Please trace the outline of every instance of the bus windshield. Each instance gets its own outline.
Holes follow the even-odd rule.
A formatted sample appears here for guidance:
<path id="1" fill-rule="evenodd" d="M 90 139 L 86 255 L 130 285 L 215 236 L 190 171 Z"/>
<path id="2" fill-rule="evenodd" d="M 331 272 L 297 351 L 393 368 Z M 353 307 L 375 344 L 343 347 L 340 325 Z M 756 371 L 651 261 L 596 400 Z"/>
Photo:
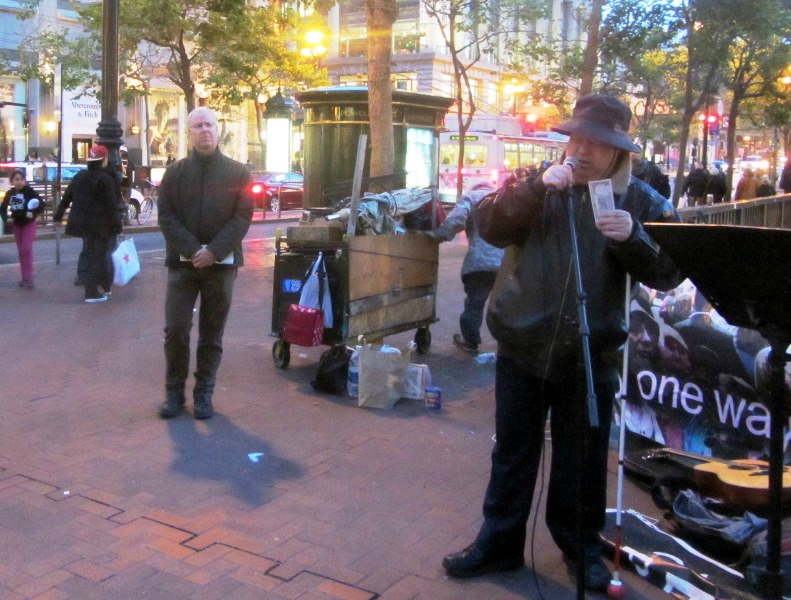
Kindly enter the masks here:
<path id="1" fill-rule="evenodd" d="M 485 166 L 489 160 L 488 147 L 485 145 L 473 142 L 466 142 L 464 149 L 464 166 Z M 458 165 L 459 146 L 457 142 L 456 144 L 449 144 L 441 146 L 440 151 L 440 161 L 442 165 Z"/>
<path id="2" fill-rule="evenodd" d="M 520 167 L 528 169 L 537 168 L 545 161 L 557 162 L 565 149 L 568 137 L 550 132 L 537 132 L 528 136 L 500 135 L 484 131 L 467 132 L 464 137 L 464 163 L 459 171 L 460 135 L 456 132 L 440 132 L 440 145 L 439 192 L 441 200 L 447 204 L 455 204 L 460 175 L 462 179 L 461 191 L 463 195 L 479 183 L 486 182 L 495 187 L 500 187 L 513 170 Z"/>

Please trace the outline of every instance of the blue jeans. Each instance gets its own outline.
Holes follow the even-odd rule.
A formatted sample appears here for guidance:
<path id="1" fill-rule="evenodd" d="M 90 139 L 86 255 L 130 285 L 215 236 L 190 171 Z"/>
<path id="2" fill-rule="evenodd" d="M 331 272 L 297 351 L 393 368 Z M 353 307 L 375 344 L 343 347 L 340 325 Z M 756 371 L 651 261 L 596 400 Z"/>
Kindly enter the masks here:
<path id="1" fill-rule="evenodd" d="M 234 283 L 237 273 L 237 267 L 212 266 L 201 269 L 195 269 L 190 267 L 170 268 L 168 274 L 165 313 L 166 394 L 170 397 L 183 396 L 189 369 L 190 353 L 190 336 L 193 312 L 197 299 L 200 294 L 199 329 L 196 358 L 195 386 L 193 392 L 193 398 L 211 398 L 215 386 L 216 374 L 222 357 L 222 339 L 231 304 Z"/>
<path id="2" fill-rule="evenodd" d="M 598 534 L 605 522 L 607 470 L 607 460 L 612 404 L 617 385 L 617 371 L 607 367 L 593 368 L 600 426 L 593 430 L 587 423 L 585 379 L 581 367 L 561 382 L 542 379 L 522 368 L 510 358 L 498 357 L 496 368 L 495 398 L 496 402 L 496 441 L 492 454 L 492 467 L 483 507 L 484 522 L 475 542 L 485 551 L 519 556 L 524 550 L 527 524 L 544 446 L 546 418 L 549 414 L 551 434 L 551 461 L 546 509 L 546 522 L 554 540 L 565 554 L 575 557 L 577 534 L 577 498 L 583 503 L 582 532 L 586 544 L 598 544 Z"/>
<path id="3" fill-rule="evenodd" d="M 462 278 L 465 293 L 464 308 L 459 320 L 461 334 L 467 342 L 476 346 L 481 343 L 480 329 L 483 322 L 485 303 L 493 287 L 496 276 L 496 272 L 478 271 L 464 274 Z"/>

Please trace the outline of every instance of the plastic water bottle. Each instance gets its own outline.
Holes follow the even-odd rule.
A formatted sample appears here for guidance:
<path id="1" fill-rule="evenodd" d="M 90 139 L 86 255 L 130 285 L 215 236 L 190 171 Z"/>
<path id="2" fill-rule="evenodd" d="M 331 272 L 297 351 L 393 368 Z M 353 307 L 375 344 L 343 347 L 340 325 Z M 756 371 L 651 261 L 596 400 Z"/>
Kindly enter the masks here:
<path id="1" fill-rule="evenodd" d="M 348 395 L 350 399 L 357 399 L 359 394 L 359 352 L 361 348 L 360 346 L 356 346 L 351 355 L 348 368 L 347 387 Z"/>
<path id="2" fill-rule="evenodd" d="M 479 364 L 496 364 L 496 357 L 495 353 L 491 352 L 481 353 L 474 357 L 474 360 Z"/>

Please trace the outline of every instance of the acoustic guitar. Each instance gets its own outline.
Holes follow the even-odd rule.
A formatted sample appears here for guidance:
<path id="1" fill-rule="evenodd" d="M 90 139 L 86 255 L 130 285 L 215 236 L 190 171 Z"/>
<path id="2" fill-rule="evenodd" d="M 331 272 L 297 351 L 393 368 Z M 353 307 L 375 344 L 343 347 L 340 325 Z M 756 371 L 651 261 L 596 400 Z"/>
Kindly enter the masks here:
<path id="1" fill-rule="evenodd" d="M 692 478 L 702 494 L 719 500 L 729 507 L 736 507 L 759 511 L 768 507 L 769 499 L 769 463 L 765 461 L 745 459 L 727 460 L 693 454 L 669 448 L 663 448 L 648 452 L 644 457 L 645 459 L 668 458 L 686 466 L 692 465 Z M 784 465 L 782 480 L 782 499 L 784 504 L 791 502 L 791 472 Z"/>

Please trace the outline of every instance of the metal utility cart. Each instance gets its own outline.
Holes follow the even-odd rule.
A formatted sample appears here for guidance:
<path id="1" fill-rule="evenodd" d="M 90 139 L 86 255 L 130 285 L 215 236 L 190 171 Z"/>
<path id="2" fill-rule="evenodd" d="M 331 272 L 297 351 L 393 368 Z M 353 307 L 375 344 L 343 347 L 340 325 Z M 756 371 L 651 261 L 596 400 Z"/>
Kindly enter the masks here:
<path id="1" fill-rule="evenodd" d="M 355 229 L 358 202 L 364 192 L 398 189 L 437 188 L 439 131 L 453 99 L 394 89 L 392 96 L 394 170 L 386 185 L 370 171 L 371 149 L 366 143 L 370 122 L 368 88 L 343 86 L 307 90 L 295 95 L 303 112 L 305 185 L 304 208 L 312 215 L 320 215 L 323 210 L 332 213 L 330 193 L 345 189 L 342 182 L 353 182 L 345 194 L 351 193 L 350 216 L 346 231 L 321 218 L 288 228 L 286 238 L 277 240 L 274 273 L 272 331 L 278 338 L 273 347 L 273 360 L 278 367 L 287 368 L 291 350 L 282 335 L 288 305 L 298 303 L 301 280 L 320 251 L 324 254 L 333 306 L 333 327 L 324 331 L 322 344 L 355 343 L 360 335 L 370 340 L 414 329 L 418 354 L 427 353 L 431 340 L 429 325 L 436 321 L 435 307 L 438 266 L 438 244 L 433 240 L 417 233 L 372 235 L 358 235 Z"/>
<path id="2" fill-rule="evenodd" d="M 437 320 L 435 307 L 438 269 L 438 244 L 433 240 L 421 234 L 356 236 L 344 242 L 340 228 L 297 226 L 288 228 L 286 239 L 277 238 L 274 271 L 274 287 L 272 317 L 272 335 L 278 337 L 272 348 L 273 361 L 278 368 L 286 369 L 290 361 L 290 344 L 282 338 L 284 322 L 289 305 L 298 303 L 301 283 L 306 272 L 321 251 L 324 255 L 333 309 L 333 327 L 324 329 L 322 344 L 355 343 L 361 334 L 368 341 L 415 328 L 416 352 L 424 355 L 430 347 L 431 337 L 429 326 Z"/>

